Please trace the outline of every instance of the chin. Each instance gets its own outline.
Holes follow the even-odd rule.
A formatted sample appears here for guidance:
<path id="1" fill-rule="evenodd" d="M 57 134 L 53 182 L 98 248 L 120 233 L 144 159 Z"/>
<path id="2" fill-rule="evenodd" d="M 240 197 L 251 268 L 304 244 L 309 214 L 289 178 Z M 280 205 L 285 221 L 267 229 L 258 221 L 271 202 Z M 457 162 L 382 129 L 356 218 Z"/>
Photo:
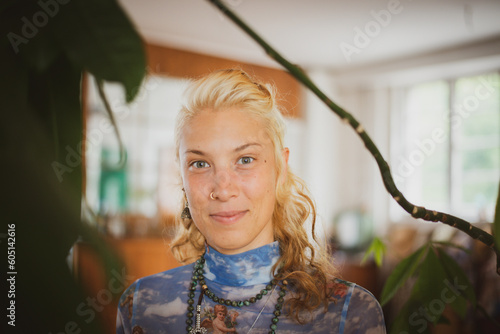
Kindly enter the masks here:
<path id="1" fill-rule="evenodd" d="M 231 254 L 235 254 L 243 252 L 244 250 L 248 245 L 248 243 L 244 242 L 216 242 L 210 243 L 209 241 L 209 245 L 213 247 L 215 249 L 222 253 Z M 236 239 L 236 237 L 232 240 L 242 240 L 240 239 Z"/>

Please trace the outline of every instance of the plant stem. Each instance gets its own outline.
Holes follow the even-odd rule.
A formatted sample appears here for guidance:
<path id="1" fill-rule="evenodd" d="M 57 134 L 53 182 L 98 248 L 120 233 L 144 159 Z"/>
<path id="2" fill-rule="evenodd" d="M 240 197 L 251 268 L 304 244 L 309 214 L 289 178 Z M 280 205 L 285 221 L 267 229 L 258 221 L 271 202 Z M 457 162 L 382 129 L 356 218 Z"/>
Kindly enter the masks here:
<path id="1" fill-rule="evenodd" d="M 427 221 L 438 222 L 438 221 L 456 228 L 464 232 L 474 239 L 478 240 L 488 246 L 496 253 L 497 259 L 497 274 L 500 274 L 500 252 L 496 246 L 494 237 L 485 231 L 474 226 L 468 222 L 460 218 L 441 212 L 429 210 L 421 206 L 416 206 L 408 201 L 395 185 L 389 166 L 376 146 L 361 124 L 348 112 L 335 103 L 317 87 L 301 68 L 291 63 L 282 56 L 235 14 L 220 0 L 208 0 L 252 38 L 264 49 L 267 54 L 286 69 L 289 73 L 310 90 L 334 112 L 340 117 L 343 122 L 349 124 L 356 132 L 363 142 L 365 146 L 375 159 L 381 174 L 384 185 L 387 190 L 397 203 L 414 218 L 420 218 Z"/>
<path id="2" fill-rule="evenodd" d="M 119 146 L 119 160 L 114 168 L 119 169 L 124 168 L 126 161 L 126 149 L 122 140 L 116 120 L 113 111 L 111 107 L 104 91 L 104 83 L 102 79 L 95 79 L 99 95 L 104 105 L 109 118 L 114 130 Z"/>

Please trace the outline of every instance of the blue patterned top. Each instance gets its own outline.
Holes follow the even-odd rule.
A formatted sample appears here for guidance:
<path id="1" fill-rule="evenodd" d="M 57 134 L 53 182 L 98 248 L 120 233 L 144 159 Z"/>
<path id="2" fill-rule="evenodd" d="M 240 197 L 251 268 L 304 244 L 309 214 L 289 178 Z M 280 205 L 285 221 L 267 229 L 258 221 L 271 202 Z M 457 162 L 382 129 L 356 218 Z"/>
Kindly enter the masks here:
<path id="1" fill-rule="evenodd" d="M 140 279 L 135 282 L 125 291 L 120 300 L 117 318 L 117 334 L 140 334 L 187 333 L 186 329 L 188 292 L 192 275 L 193 263 Z M 386 333 L 382 311 L 380 305 L 370 292 L 356 284 L 333 278 L 328 287 L 333 292 L 326 313 L 323 305 L 307 317 L 311 320 L 304 325 L 300 325 L 284 315 L 280 316 L 277 329 L 277 333 L 364 333 L 373 334 Z M 224 255 L 211 248 L 205 256 L 204 276 L 209 289 L 222 298 L 232 300 L 245 300 L 256 295 L 272 280 L 271 268 L 279 258 L 279 244 L 275 242 L 268 245 L 236 255 Z M 252 333 L 269 333 L 274 309 L 278 296 L 278 291 L 274 290 L 256 303 L 241 307 L 224 306 L 215 303 L 207 297 L 203 297 L 201 325 L 207 329 L 207 333 Z M 201 290 L 198 284 L 194 299 L 196 304 Z"/>

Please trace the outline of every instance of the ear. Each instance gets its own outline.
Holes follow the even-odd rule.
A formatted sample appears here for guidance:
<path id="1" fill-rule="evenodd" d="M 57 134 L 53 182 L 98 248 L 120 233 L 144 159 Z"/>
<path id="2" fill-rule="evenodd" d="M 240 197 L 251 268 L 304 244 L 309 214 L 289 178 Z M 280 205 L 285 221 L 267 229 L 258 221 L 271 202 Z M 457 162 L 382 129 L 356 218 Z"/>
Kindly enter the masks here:
<path id="1" fill-rule="evenodd" d="M 287 174 L 288 169 L 289 153 L 289 149 L 288 147 L 284 147 L 282 151 L 282 161 L 283 165 L 282 172 L 280 176 L 280 181 L 279 179 L 280 184 L 283 184 L 285 182 Z"/>

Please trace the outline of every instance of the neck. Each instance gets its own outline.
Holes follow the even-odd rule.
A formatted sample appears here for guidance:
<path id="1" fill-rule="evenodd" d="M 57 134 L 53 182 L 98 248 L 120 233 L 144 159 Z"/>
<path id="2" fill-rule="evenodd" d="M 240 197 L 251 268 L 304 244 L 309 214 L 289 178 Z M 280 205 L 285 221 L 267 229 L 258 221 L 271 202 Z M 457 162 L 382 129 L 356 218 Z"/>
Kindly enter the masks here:
<path id="1" fill-rule="evenodd" d="M 277 261 L 280 255 L 278 242 L 274 242 L 267 245 L 248 251 L 242 253 L 229 255 L 221 253 L 210 247 L 205 255 L 205 278 L 220 284 L 231 286 L 246 286 L 267 283 L 271 280 L 273 276 L 271 271 L 272 267 Z"/>

